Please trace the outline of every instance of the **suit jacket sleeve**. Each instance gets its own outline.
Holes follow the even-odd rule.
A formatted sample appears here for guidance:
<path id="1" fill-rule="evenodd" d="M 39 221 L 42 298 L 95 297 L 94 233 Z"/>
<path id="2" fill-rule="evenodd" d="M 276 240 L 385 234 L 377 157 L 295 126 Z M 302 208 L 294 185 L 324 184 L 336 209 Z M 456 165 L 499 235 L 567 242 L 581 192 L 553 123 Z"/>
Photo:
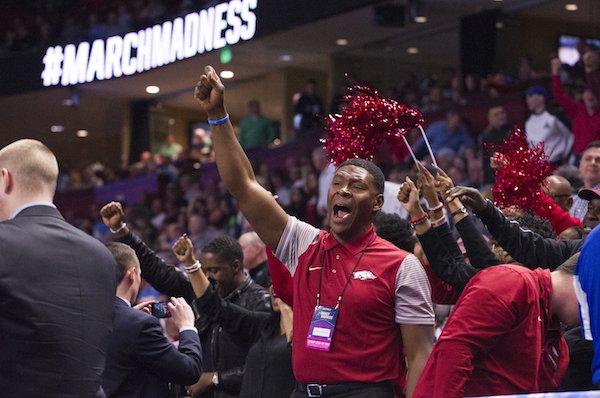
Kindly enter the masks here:
<path id="1" fill-rule="evenodd" d="M 522 229 L 517 222 L 508 220 L 492 203 L 488 201 L 486 208 L 477 214 L 492 235 L 503 249 L 518 262 L 527 267 L 533 269 L 538 267 L 554 269 L 565 261 L 574 254 L 579 251 L 582 245 L 582 240 L 573 240 L 567 241 L 545 238 L 531 231 Z"/>
<path id="2" fill-rule="evenodd" d="M 148 371 L 169 382 L 188 385 L 196 383 L 200 377 L 202 365 L 202 351 L 198 334 L 192 330 L 186 330 L 180 333 L 180 339 L 178 348 L 168 341 L 164 335 L 158 319 L 148 316 L 143 322 L 135 344 L 135 355 L 138 360 Z"/>
<path id="3" fill-rule="evenodd" d="M 191 285 L 187 278 L 173 266 L 167 264 L 148 247 L 144 243 L 139 237 L 131 232 L 120 239 L 121 242 L 128 245 L 135 251 L 141 266 L 142 277 L 156 289 L 163 294 L 176 297 L 183 297 L 188 303 L 192 303 L 195 298 L 195 294 Z"/>

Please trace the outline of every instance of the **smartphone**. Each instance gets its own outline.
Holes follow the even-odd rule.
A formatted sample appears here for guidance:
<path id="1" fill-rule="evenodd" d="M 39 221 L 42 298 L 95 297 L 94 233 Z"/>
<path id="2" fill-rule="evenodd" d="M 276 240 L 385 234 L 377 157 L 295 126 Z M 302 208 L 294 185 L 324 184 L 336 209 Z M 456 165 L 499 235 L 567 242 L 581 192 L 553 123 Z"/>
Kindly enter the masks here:
<path id="1" fill-rule="evenodd" d="M 156 317 L 159 318 L 167 318 L 171 317 L 171 314 L 169 309 L 167 305 L 170 301 L 165 301 L 163 302 L 151 303 L 151 314 Z"/>

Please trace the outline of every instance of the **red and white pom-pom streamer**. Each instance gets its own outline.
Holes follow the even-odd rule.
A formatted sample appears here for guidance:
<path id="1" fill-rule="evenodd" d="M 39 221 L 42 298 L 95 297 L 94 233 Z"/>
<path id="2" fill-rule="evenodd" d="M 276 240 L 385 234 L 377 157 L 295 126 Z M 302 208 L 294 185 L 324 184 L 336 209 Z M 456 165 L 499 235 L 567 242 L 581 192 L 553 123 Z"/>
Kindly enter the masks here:
<path id="1" fill-rule="evenodd" d="M 541 197 L 542 193 L 540 188 L 547 177 L 552 174 L 553 168 L 544 150 L 544 144 L 530 147 L 527 141 L 525 132 L 519 129 L 515 129 L 508 139 L 504 141 L 504 145 L 486 145 L 489 150 L 496 153 L 496 165 L 495 170 L 496 180 L 492 191 L 495 204 L 501 208 L 516 206 L 524 210 L 531 211 L 536 210 L 542 203 Z"/>

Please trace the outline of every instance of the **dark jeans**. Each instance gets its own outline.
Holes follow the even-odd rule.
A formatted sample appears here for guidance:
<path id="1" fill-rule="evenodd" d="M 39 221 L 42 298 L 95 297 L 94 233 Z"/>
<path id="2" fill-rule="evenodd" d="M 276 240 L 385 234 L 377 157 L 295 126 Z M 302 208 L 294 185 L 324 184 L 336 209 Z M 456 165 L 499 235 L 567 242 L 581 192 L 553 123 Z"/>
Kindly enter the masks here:
<path id="1" fill-rule="evenodd" d="M 393 388 L 391 383 L 381 383 L 376 385 L 361 387 L 357 389 L 340 394 L 330 395 L 325 395 L 324 398 L 390 398 L 394 398 Z M 298 391 L 297 387 L 296 389 L 292 394 L 290 398 L 305 398 L 309 396 L 306 391 Z"/>

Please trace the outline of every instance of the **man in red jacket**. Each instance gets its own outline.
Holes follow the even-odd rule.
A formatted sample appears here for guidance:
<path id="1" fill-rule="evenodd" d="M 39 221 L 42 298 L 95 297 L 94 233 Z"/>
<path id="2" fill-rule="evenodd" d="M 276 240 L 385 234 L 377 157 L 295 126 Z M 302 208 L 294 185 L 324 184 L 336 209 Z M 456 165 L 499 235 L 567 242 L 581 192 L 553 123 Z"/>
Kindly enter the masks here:
<path id="1" fill-rule="evenodd" d="M 598 98 L 590 88 L 586 89 L 582 95 L 582 102 L 578 102 L 568 95 L 560 79 L 560 70 L 561 64 L 559 58 L 554 58 L 551 62 L 553 90 L 555 98 L 561 107 L 567 114 L 571 120 L 574 139 L 572 152 L 576 155 L 580 155 L 584 150 L 588 144 L 596 140 L 600 139 L 600 102 Z"/>
<path id="2" fill-rule="evenodd" d="M 570 360 L 566 343 L 561 333 L 561 322 L 571 326 L 579 323 L 577 301 L 573 286 L 573 273 L 578 253 L 553 272 L 539 268 L 532 270 L 516 265 L 498 265 L 478 272 L 469 282 L 451 314 L 419 380 L 413 397 L 452 397 L 544 392 L 557 390 Z"/>

